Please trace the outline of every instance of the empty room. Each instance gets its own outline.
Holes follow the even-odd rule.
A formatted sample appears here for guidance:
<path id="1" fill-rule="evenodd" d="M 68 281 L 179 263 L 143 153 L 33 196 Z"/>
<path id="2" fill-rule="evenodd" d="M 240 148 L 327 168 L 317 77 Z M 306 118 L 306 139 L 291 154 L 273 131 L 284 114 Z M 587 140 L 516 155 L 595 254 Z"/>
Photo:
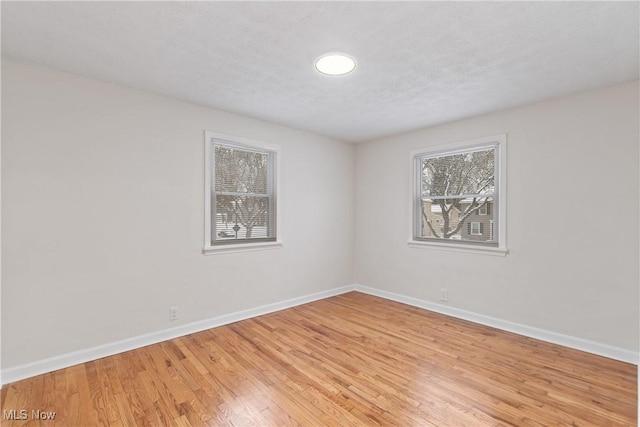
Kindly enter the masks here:
<path id="1" fill-rule="evenodd" d="M 1 2 L 1 153 L 0 424 L 10 426 L 630 426 L 638 424 L 638 367 L 640 344 L 640 166 L 640 2 L 160 2 Z"/>

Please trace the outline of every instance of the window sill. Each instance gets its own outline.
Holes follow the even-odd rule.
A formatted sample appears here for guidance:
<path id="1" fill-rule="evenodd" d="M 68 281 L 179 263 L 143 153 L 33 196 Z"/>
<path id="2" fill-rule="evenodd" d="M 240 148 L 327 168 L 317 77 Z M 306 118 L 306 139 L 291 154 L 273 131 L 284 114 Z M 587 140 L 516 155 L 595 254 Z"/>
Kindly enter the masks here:
<path id="1" fill-rule="evenodd" d="M 506 256 L 509 249 L 497 247 L 485 247 L 456 244 L 446 244 L 416 241 L 408 241 L 408 246 L 413 248 L 441 250 L 448 251 L 479 254 L 483 255 L 500 256 Z"/>
<path id="2" fill-rule="evenodd" d="M 283 246 L 281 241 L 275 241 L 273 242 L 247 243 L 239 244 L 234 244 L 215 246 L 208 246 L 204 247 L 202 251 L 203 255 L 211 255 L 225 253 L 232 253 L 250 251 L 264 250 L 271 249 L 277 249 Z"/>

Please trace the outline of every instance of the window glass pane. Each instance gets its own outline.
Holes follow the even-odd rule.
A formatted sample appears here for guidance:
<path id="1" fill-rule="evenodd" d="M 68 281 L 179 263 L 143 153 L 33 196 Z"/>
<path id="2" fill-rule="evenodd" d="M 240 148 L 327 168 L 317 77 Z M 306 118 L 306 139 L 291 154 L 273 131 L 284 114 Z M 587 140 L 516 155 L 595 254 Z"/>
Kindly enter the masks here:
<path id="1" fill-rule="evenodd" d="M 477 216 L 478 211 L 485 206 L 489 212 L 494 212 L 493 205 L 494 201 L 493 197 L 481 197 L 473 198 L 454 197 L 447 199 L 423 199 L 421 210 L 421 238 L 426 238 L 455 241 L 468 241 L 490 243 L 495 243 L 492 216 Z"/>
<path id="2" fill-rule="evenodd" d="M 268 164 L 269 157 L 268 153 L 243 150 L 238 148 L 220 145 L 215 145 L 215 192 L 222 192 L 248 193 L 261 194 L 266 194 L 268 190 Z"/>
<path id="3" fill-rule="evenodd" d="M 421 159 L 422 174 L 421 187 L 422 197 L 437 196 L 448 196 L 478 194 L 492 194 L 494 190 L 494 155 L 495 149 L 491 148 L 467 153 L 445 155 L 436 157 L 425 158 Z"/>
<path id="4" fill-rule="evenodd" d="M 241 239 L 263 239 L 272 237 L 275 234 L 270 225 L 269 210 L 269 197 L 241 196 L 215 195 L 216 208 L 215 229 L 216 233 L 215 240 L 222 241 Z"/>

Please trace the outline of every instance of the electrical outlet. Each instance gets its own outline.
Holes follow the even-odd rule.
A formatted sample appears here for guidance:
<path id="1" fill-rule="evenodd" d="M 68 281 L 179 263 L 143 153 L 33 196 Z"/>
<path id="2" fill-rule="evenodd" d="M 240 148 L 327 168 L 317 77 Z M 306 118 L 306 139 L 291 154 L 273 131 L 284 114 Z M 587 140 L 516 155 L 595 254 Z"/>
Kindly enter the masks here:
<path id="1" fill-rule="evenodd" d="M 170 315 L 169 319 L 170 321 L 174 321 L 178 319 L 178 307 L 176 306 L 172 307 L 170 307 Z"/>
<path id="2" fill-rule="evenodd" d="M 448 300 L 448 289 L 446 288 L 441 288 L 440 291 L 440 301 L 445 302 L 449 301 Z"/>

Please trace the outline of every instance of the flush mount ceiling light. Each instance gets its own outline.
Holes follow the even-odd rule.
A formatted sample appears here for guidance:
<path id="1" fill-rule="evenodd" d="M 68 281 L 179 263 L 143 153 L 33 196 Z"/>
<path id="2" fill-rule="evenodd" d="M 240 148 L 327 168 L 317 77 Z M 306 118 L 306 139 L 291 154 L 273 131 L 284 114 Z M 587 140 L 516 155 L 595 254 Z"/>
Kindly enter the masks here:
<path id="1" fill-rule="evenodd" d="M 338 76 L 347 74 L 353 71 L 356 66 L 355 60 L 349 56 L 343 53 L 329 53 L 319 57 L 316 61 L 315 64 L 316 69 L 321 73 L 333 76 Z"/>

